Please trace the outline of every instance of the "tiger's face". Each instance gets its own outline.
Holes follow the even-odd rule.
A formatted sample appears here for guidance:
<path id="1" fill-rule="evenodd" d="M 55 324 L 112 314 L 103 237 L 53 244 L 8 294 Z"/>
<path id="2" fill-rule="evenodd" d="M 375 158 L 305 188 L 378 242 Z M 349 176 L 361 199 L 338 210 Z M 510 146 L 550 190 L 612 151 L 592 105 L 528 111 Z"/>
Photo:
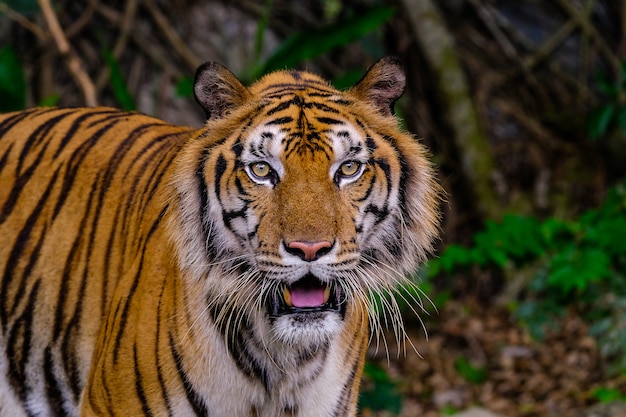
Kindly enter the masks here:
<path id="1" fill-rule="evenodd" d="M 196 79 L 196 97 L 210 117 L 204 133 L 190 147 L 186 179 L 177 182 L 182 212 L 191 226 L 177 237 L 181 260 L 198 280 L 206 281 L 207 303 L 218 310 L 213 319 L 219 322 L 243 315 L 253 322 L 264 340 L 277 341 L 290 346 L 316 346 L 324 344 L 345 327 L 347 318 L 367 323 L 371 293 L 389 292 L 412 271 L 428 249 L 437 227 L 437 196 L 431 168 L 416 140 L 398 129 L 390 109 L 404 88 L 404 75 L 396 61 L 386 60 L 373 67 L 358 85 L 345 92 L 337 91 L 315 75 L 299 72 L 275 72 L 246 89 L 230 72 L 212 63 L 199 69 Z"/>

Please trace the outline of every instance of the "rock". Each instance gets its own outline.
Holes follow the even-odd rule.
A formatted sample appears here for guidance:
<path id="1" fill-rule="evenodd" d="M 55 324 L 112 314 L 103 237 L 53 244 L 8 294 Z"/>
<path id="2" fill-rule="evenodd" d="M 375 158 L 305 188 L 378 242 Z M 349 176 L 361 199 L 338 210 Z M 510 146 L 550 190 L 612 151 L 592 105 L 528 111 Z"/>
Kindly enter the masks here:
<path id="1" fill-rule="evenodd" d="M 587 410 L 579 414 L 580 417 L 626 417 L 626 402 L 612 402 L 610 403 L 605 403 L 597 404 L 591 407 Z"/>

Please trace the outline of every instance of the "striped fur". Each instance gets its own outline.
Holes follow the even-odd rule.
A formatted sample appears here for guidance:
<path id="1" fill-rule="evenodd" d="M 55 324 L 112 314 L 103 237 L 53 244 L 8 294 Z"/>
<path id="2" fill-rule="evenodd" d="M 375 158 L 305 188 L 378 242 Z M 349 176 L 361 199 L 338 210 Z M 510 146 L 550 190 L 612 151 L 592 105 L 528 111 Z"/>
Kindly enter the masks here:
<path id="1" fill-rule="evenodd" d="M 396 60 L 386 58 L 375 65 L 355 87 L 342 93 L 310 73 L 287 71 L 274 73 L 246 88 L 229 71 L 214 63 L 199 68 L 194 91 L 209 120 L 201 130 L 175 126 L 146 116 L 108 108 L 60 109 L 32 109 L 0 116 L 0 270 L 0 416 L 32 416 L 354 416 L 365 351 L 372 332 L 380 327 L 369 298 L 375 292 L 390 293 L 424 258 L 437 231 L 438 190 L 423 148 L 409 135 L 398 130 L 390 109 L 404 87 L 404 76 Z M 389 301 L 387 319 L 399 324 L 398 313 Z M 321 248 L 312 256 L 309 247 Z"/>

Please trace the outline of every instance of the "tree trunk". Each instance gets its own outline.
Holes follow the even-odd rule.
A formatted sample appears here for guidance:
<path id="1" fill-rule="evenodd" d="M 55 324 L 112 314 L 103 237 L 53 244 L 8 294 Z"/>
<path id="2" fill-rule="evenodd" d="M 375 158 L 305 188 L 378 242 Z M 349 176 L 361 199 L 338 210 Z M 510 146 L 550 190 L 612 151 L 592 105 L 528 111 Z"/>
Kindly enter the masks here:
<path id="1" fill-rule="evenodd" d="M 446 115 L 453 133 L 453 140 L 462 161 L 462 174 L 473 188 L 473 193 L 477 200 L 477 208 L 482 216 L 497 217 L 500 213 L 500 204 L 492 183 L 494 165 L 491 149 L 480 126 L 475 108 L 470 96 L 465 75 L 456 56 L 453 37 L 448 31 L 438 8 L 432 0 L 400 0 L 404 7 L 415 38 L 433 72 L 437 78 L 437 88 L 445 107 Z"/>

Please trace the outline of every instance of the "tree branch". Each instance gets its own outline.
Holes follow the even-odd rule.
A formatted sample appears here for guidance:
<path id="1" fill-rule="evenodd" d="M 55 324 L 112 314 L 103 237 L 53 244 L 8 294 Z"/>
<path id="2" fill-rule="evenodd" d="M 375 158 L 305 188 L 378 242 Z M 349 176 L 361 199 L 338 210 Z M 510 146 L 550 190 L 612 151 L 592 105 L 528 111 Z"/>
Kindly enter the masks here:
<path id="1" fill-rule="evenodd" d="M 38 39 L 42 40 L 46 40 L 47 36 L 44 30 L 43 30 L 36 24 L 32 22 L 24 16 L 10 7 L 4 2 L 0 2 L 0 14 L 4 14 L 10 19 L 14 21 L 20 25 L 34 34 Z"/>
<path id="2" fill-rule="evenodd" d="M 166 38 L 172 46 L 188 65 L 193 72 L 200 66 L 202 62 L 187 46 L 176 31 L 173 30 L 166 17 L 154 2 L 153 0 L 143 0 L 143 4 L 149 11 L 160 30 L 162 31 Z"/>
<path id="3" fill-rule="evenodd" d="M 37 0 L 51 35 L 55 42 L 60 53 L 65 60 L 68 68 L 82 92 L 87 106 L 97 106 L 94 84 L 82 67 L 82 64 L 78 56 L 72 51 L 49 0 Z"/>

